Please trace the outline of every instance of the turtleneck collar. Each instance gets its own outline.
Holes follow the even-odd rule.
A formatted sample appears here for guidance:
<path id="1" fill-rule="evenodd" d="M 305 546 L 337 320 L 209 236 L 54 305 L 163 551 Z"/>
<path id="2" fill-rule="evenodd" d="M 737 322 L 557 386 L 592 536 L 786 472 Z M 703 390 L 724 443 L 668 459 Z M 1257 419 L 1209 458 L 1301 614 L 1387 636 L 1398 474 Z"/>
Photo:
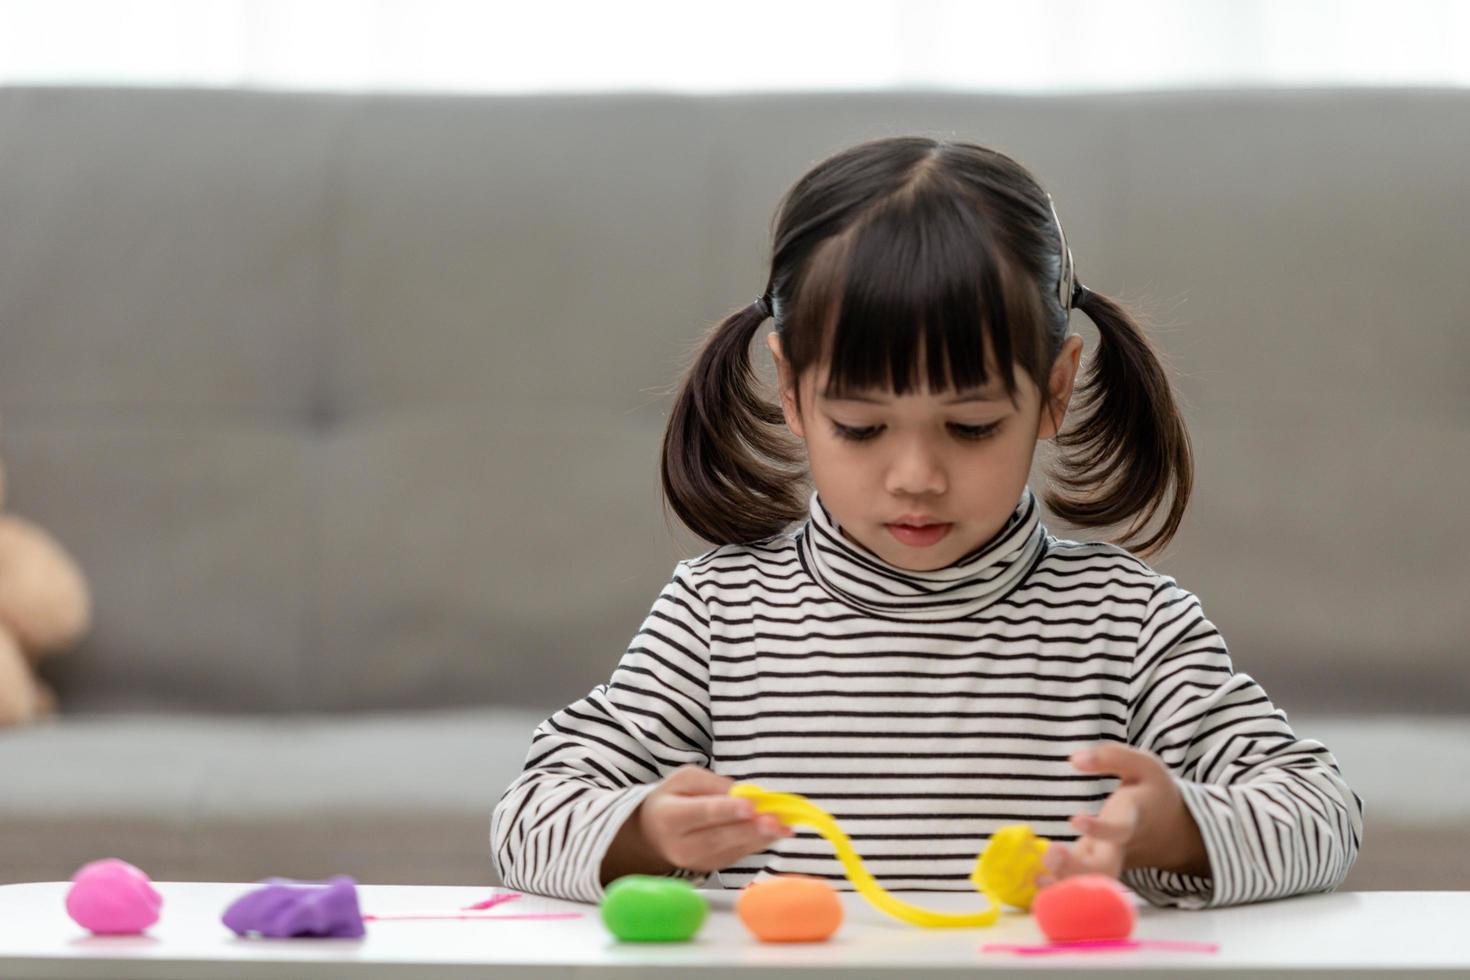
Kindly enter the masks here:
<path id="1" fill-rule="evenodd" d="M 967 618 L 1009 594 L 1029 573 L 1046 549 L 1047 530 L 1040 522 L 1039 503 L 1028 484 L 1009 519 L 991 539 L 944 568 L 918 571 L 896 567 L 868 548 L 841 535 L 838 524 L 813 490 L 810 495 L 809 517 L 795 533 L 799 555 L 804 568 L 821 587 L 839 601 L 881 618 L 934 621 L 949 621 Z"/>

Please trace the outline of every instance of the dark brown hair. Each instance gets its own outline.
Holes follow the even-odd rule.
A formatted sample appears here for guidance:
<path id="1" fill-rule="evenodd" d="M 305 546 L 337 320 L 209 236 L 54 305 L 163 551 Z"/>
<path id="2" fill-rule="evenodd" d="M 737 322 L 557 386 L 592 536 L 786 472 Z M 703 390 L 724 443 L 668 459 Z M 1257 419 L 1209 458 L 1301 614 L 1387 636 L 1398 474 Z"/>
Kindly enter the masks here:
<path id="1" fill-rule="evenodd" d="M 965 141 L 906 136 L 870 140 L 828 156 L 796 181 L 778 205 L 768 286 L 760 298 L 710 329 L 679 382 L 663 442 L 662 483 L 666 501 L 689 529 L 714 544 L 755 542 L 779 533 L 807 514 L 803 447 L 786 433 L 781 407 L 759 394 L 750 359 L 750 341 L 770 311 L 794 382 L 814 365 L 828 364 L 827 397 L 882 387 L 901 395 L 918 386 L 921 366 L 933 393 L 985 385 L 987 342 L 1013 404 L 1019 391 L 1011 366 L 1018 361 L 1046 399 L 1051 369 L 1068 332 L 1068 304 L 1062 301 L 1063 240 L 1047 193 L 1023 166 L 1002 153 Z M 1044 501 L 1058 517 L 1079 527 L 1105 527 L 1136 518 L 1116 543 L 1146 556 L 1166 546 L 1181 522 L 1193 484 L 1190 440 L 1161 361 L 1135 318 L 1116 301 L 1089 289 L 1078 289 L 1077 305 L 1099 328 L 1099 347 L 1077 388 L 1079 421 L 1056 435 L 1059 457 Z M 1161 527 L 1141 542 L 1130 541 L 1163 505 L 1173 482 L 1173 498 Z"/>

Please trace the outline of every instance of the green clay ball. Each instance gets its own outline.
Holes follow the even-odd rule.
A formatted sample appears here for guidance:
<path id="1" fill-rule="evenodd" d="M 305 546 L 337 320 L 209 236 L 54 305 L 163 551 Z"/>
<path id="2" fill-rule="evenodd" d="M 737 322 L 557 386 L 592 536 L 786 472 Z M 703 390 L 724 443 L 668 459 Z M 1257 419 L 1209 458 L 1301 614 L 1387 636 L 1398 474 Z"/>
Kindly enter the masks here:
<path id="1" fill-rule="evenodd" d="M 635 874 L 621 877 L 607 886 L 601 907 L 603 921 L 614 936 L 623 941 L 638 942 L 680 942 L 690 940 L 704 922 L 708 908 L 707 900 L 687 881 L 674 878 Z"/>

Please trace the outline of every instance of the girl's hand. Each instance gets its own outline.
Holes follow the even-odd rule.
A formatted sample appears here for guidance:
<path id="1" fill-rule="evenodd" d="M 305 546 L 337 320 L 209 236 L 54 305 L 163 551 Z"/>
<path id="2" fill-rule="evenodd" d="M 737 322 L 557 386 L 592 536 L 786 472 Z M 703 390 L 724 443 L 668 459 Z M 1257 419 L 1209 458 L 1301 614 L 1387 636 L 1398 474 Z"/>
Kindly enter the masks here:
<path id="1" fill-rule="evenodd" d="M 673 772 L 642 801 L 634 817 L 651 849 L 674 867 L 708 872 L 726 867 L 748 854 L 762 852 L 778 839 L 793 836 L 795 831 L 770 814 L 756 815 L 752 801 L 727 795 L 735 781 L 698 766 L 686 765 Z"/>
<path id="2" fill-rule="evenodd" d="M 1117 774 L 1122 783 L 1105 802 L 1098 815 L 1075 814 L 1069 822 L 1083 834 L 1071 847 L 1053 841 L 1042 858 L 1046 870 L 1036 877 L 1039 888 L 1076 874 L 1101 873 L 1117 879 L 1126 868 L 1151 867 L 1203 876 L 1209 875 L 1208 859 L 1200 832 L 1184 801 L 1183 796 L 1163 762 L 1153 753 L 1114 743 L 1107 743 L 1072 755 L 1072 764 L 1081 771 Z"/>

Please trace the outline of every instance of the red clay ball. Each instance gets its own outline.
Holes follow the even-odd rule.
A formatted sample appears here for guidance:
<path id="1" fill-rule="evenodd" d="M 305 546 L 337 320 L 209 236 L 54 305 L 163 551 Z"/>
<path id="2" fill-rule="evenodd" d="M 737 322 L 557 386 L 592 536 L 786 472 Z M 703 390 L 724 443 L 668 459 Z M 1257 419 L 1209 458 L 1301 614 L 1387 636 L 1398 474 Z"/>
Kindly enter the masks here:
<path id="1" fill-rule="evenodd" d="M 1083 874 L 1066 878 L 1038 891 L 1033 901 L 1031 910 L 1044 934 L 1052 941 L 1119 939 L 1128 937 L 1134 928 L 1136 913 L 1130 895 L 1118 881 L 1104 874 Z"/>

